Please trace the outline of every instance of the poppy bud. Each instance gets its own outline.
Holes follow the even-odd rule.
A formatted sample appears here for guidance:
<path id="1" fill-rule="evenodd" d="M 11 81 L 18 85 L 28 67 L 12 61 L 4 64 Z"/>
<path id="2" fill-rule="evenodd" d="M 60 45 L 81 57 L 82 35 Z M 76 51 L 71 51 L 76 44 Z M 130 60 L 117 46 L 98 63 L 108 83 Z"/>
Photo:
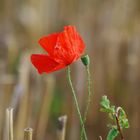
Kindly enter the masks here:
<path id="1" fill-rule="evenodd" d="M 89 65 L 90 61 L 90 59 L 88 55 L 87 54 L 81 57 L 81 59 L 82 63 L 86 66 Z"/>

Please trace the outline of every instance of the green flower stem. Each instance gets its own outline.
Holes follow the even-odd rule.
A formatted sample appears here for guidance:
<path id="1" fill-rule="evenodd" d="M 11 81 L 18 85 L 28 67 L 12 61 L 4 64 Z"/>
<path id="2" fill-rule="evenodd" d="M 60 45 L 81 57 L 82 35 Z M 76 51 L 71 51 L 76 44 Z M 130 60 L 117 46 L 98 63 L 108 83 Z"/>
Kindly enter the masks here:
<path id="1" fill-rule="evenodd" d="M 89 64 L 88 66 L 87 64 L 86 69 L 88 77 L 87 79 L 88 83 L 88 95 L 87 104 L 84 116 L 84 123 L 86 120 L 87 116 L 90 105 L 91 101 L 91 77 L 89 68 Z"/>
<path id="2" fill-rule="evenodd" d="M 85 124 L 87 117 L 88 112 L 91 102 L 91 76 L 90 72 L 89 65 L 86 66 L 87 76 L 88 90 L 88 94 L 86 107 L 84 115 L 84 119 L 83 120 L 84 124 Z M 83 140 L 83 128 L 82 126 L 81 136 L 81 140 Z"/>
<path id="3" fill-rule="evenodd" d="M 70 85 L 72 92 L 75 104 L 76 108 L 79 118 L 81 127 L 82 127 L 83 133 L 85 140 L 89 140 L 87 138 L 86 131 L 84 125 L 84 124 L 80 110 L 80 109 L 76 95 L 72 82 L 71 77 L 71 73 L 70 66 L 68 66 L 67 69 L 67 73 L 68 81 Z"/>

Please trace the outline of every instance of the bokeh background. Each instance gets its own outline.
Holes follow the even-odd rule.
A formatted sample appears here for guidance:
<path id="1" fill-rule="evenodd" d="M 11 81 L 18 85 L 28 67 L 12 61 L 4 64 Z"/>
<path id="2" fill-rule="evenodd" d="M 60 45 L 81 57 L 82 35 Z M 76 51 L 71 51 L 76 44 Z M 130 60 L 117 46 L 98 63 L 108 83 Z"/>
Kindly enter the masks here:
<path id="1" fill-rule="evenodd" d="M 90 69 L 92 80 L 92 91 L 94 94 L 91 105 L 86 124 L 89 140 L 98 140 L 100 135 L 105 139 L 108 131 L 106 125 L 108 122 L 107 116 L 99 111 L 100 106 L 99 103 L 102 95 L 106 94 L 115 106 L 122 106 L 126 110 L 130 123 L 130 127 L 128 130 L 124 131 L 125 139 L 130 140 L 139 140 L 140 136 L 140 110 L 139 106 L 140 98 L 140 0 L 0 0 L 0 140 L 6 140 L 5 125 L 5 111 L 8 106 L 14 107 L 14 140 L 23 139 L 23 129 L 28 126 L 32 127 L 34 130 L 34 140 L 57 140 L 57 118 L 62 115 L 67 115 L 68 119 L 66 136 L 66 140 L 75 140 L 79 139 L 79 121 L 73 103 L 71 91 L 67 83 L 66 74 L 65 69 L 48 75 L 44 74 L 40 76 L 30 62 L 30 54 L 35 53 L 44 52 L 42 48 L 38 45 L 38 39 L 43 36 L 53 32 L 58 32 L 62 30 L 64 25 L 75 25 L 78 30 L 85 41 L 87 53 L 89 54 L 91 61 Z M 85 99 L 87 94 L 86 81 L 86 73 L 85 69 L 80 60 L 71 65 L 72 71 L 72 76 L 79 101 L 82 112 L 83 111 L 86 103 Z"/>

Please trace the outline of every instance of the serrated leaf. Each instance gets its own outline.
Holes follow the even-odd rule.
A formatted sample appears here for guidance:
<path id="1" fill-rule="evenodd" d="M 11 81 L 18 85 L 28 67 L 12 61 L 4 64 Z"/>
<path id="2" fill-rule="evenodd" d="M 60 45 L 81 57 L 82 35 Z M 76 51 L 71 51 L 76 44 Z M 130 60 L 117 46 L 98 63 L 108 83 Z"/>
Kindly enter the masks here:
<path id="1" fill-rule="evenodd" d="M 120 108 L 120 111 L 119 116 L 122 117 L 126 118 L 126 114 L 123 108 Z"/>
<path id="2" fill-rule="evenodd" d="M 124 108 L 121 108 L 119 114 L 119 121 L 122 128 L 129 128 L 129 122 L 127 118 L 127 116 L 124 110 L 122 109 Z"/>
<path id="3" fill-rule="evenodd" d="M 110 108 L 113 114 L 114 112 L 115 114 L 115 106 L 111 106 Z"/>
<path id="4" fill-rule="evenodd" d="M 115 115 L 114 117 L 113 113 L 110 113 L 108 114 L 110 119 L 113 120 L 115 119 Z"/>
<path id="5" fill-rule="evenodd" d="M 103 96 L 100 103 L 101 104 L 101 108 L 100 111 L 109 113 L 114 114 L 115 112 L 115 106 L 110 106 L 110 102 L 108 98 L 106 97 L 108 96 Z"/>
<path id="6" fill-rule="evenodd" d="M 110 108 L 110 102 L 107 98 L 107 96 L 102 96 L 101 102 L 100 103 L 103 108 Z"/>
<path id="7" fill-rule="evenodd" d="M 107 140 L 113 140 L 117 137 L 119 133 L 117 129 L 113 128 L 109 131 L 109 132 L 107 136 Z"/>
<path id="8" fill-rule="evenodd" d="M 112 110 L 109 108 L 101 108 L 100 111 L 103 112 L 112 113 Z"/>
<path id="9" fill-rule="evenodd" d="M 124 118 L 120 120 L 120 124 L 122 128 L 129 128 L 129 123 L 127 118 Z"/>
<path id="10" fill-rule="evenodd" d="M 111 128 L 117 129 L 116 125 L 113 125 L 109 123 L 107 126 L 108 128 L 113 129 Z"/>

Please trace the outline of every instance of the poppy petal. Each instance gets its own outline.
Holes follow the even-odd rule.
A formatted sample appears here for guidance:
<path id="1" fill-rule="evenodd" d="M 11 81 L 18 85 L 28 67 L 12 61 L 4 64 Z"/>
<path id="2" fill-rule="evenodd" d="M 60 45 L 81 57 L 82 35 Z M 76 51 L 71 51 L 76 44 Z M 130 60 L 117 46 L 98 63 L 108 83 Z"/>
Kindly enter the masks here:
<path id="1" fill-rule="evenodd" d="M 57 40 L 59 33 L 54 33 L 56 34 L 50 34 L 52 35 L 42 37 L 38 42 L 39 42 L 39 43 L 50 55 L 53 54 L 54 50 L 54 48 L 56 45 Z"/>
<path id="2" fill-rule="evenodd" d="M 79 58 L 83 53 L 85 48 L 85 45 L 82 39 L 76 30 L 77 29 L 73 26 L 66 26 L 65 28 L 64 26 L 64 31 L 59 34 L 57 42 L 57 48 L 55 47 L 54 53 L 56 57 L 60 59 L 61 60 L 65 61 L 65 64 L 69 64 L 73 62 Z"/>
<path id="3" fill-rule="evenodd" d="M 66 66 L 64 64 L 60 64 L 56 62 L 49 56 L 41 54 L 32 54 L 31 57 L 31 61 L 32 63 L 37 69 L 40 74 L 44 72 L 49 73 L 53 72 L 60 69 L 64 68 Z"/>
<path id="4" fill-rule="evenodd" d="M 65 36 L 70 40 L 68 41 L 72 44 L 70 45 L 74 47 L 71 48 L 73 48 L 75 52 L 79 53 L 80 55 L 84 52 L 85 46 L 85 45 L 81 37 L 77 31 L 76 30 L 75 26 L 65 26 L 64 28 L 64 32 Z"/>

